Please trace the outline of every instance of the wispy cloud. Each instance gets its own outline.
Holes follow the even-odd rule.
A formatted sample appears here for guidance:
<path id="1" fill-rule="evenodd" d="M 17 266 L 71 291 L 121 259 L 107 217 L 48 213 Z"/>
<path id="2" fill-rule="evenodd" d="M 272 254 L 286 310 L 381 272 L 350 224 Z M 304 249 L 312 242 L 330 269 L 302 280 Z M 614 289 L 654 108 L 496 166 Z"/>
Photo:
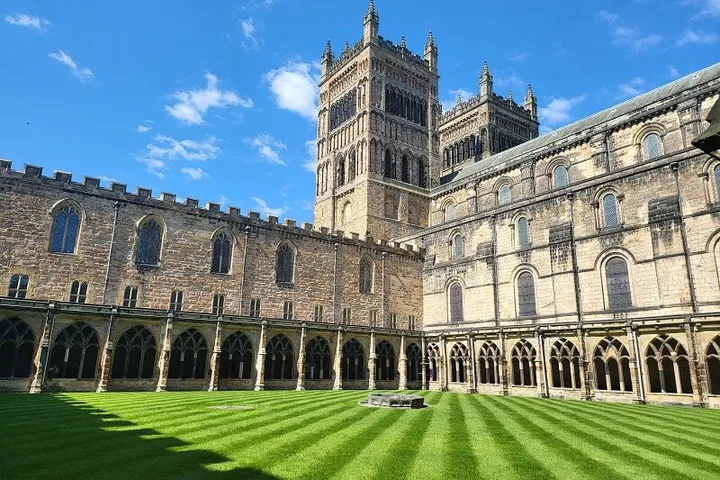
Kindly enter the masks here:
<path id="1" fill-rule="evenodd" d="M 271 164 L 282 165 L 286 165 L 286 163 L 281 156 L 281 152 L 287 149 L 285 144 L 271 136 L 269 133 L 264 133 L 252 138 L 245 139 L 246 142 L 257 150 L 258 154 L 266 161 Z"/>
<path id="2" fill-rule="evenodd" d="M 473 93 L 469 91 L 462 88 L 452 89 L 447 92 L 451 96 L 441 101 L 442 108 L 444 112 L 451 110 L 457 103 L 458 96 L 463 103 L 472 97 L 473 97 Z"/>
<path id="3" fill-rule="evenodd" d="M 680 2 L 682 4 L 693 6 L 700 9 L 694 17 L 695 18 L 720 16 L 720 0 L 685 0 Z"/>
<path id="4" fill-rule="evenodd" d="M 512 55 L 508 57 L 508 61 L 518 63 L 522 62 L 527 59 L 530 55 L 530 53 L 526 51 L 522 51 L 522 52 Z"/>
<path id="5" fill-rule="evenodd" d="M 618 99 L 630 98 L 639 95 L 645 91 L 644 87 L 646 82 L 643 77 L 634 77 L 627 83 L 623 83 L 618 85 Z"/>
<path id="6" fill-rule="evenodd" d="M 609 26 L 613 44 L 619 47 L 624 47 L 630 49 L 633 53 L 637 53 L 658 45 L 662 42 L 663 36 L 654 33 L 646 34 L 641 33 L 638 27 L 620 23 L 620 18 L 618 14 L 606 10 L 602 10 L 597 13 L 597 18 Z"/>
<path id="7" fill-rule="evenodd" d="M 552 98 L 547 106 L 539 108 L 538 111 L 539 116 L 542 122 L 551 125 L 555 125 L 568 122 L 573 118 L 571 110 L 575 107 L 580 104 L 586 99 L 585 94 L 571 98 L 557 97 Z"/>
<path id="8" fill-rule="evenodd" d="M 245 5 L 241 7 L 241 10 L 257 9 L 262 8 L 270 8 L 275 4 L 275 0 L 251 0 Z"/>
<path id="9" fill-rule="evenodd" d="M 316 100 L 318 95 L 319 65 L 315 63 L 291 62 L 281 68 L 275 69 L 265 74 L 264 78 L 275 98 L 276 104 L 279 108 L 296 113 L 309 120 L 314 121 L 317 116 L 317 107 Z"/>
<path id="10" fill-rule="evenodd" d="M 9 24 L 33 29 L 40 30 L 44 30 L 52 24 L 51 22 L 43 18 L 33 16 L 25 14 L 17 14 L 15 15 L 9 15 L 5 16 L 5 22 Z"/>
<path id="11" fill-rule="evenodd" d="M 152 130 L 152 126 L 144 125 L 145 124 L 140 124 L 136 126 L 136 131 L 140 133 L 146 133 Z"/>
<path id="12" fill-rule="evenodd" d="M 303 164 L 303 168 L 311 172 L 315 173 L 317 166 L 317 144 L 315 139 L 311 139 L 304 142 L 308 160 Z"/>
<path id="13" fill-rule="evenodd" d="M 263 216 L 271 215 L 273 216 L 280 217 L 288 210 L 287 207 L 270 207 L 267 202 L 263 199 L 259 197 L 250 197 L 255 203 L 255 210 L 259 211 Z"/>
<path id="14" fill-rule="evenodd" d="M 677 78 L 679 75 L 679 73 L 677 69 L 673 66 L 669 66 L 668 69 L 668 73 L 671 78 Z"/>
<path id="15" fill-rule="evenodd" d="M 75 77 L 82 83 L 83 83 L 94 78 L 94 73 L 87 67 L 79 67 L 73 59 L 62 50 L 58 50 L 57 52 L 51 53 L 47 56 L 67 66 Z"/>
<path id="16" fill-rule="evenodd" d="M 185 167 L 181 168 L 181 172 L 187 176 L 192 180 L 200 180 L 209 176 L 209 174 L 201 168 L 197 167 Z"/>
<path id="17" fill-rule="evenodd" d="M 696 31 L 690 30 L 686 30 L 682 36 L 678 39 L 677 44 L 678 46 L 682 46 L 694 44 L 701 45 L 708 45 L 716 43 L 720 38 L 717 34 L 713 33 L 708 33 L 700 30 Z"/>
<path id="18" fill-rule="evenodd" d="M 170 96 L 177 102 L 172 105 L 165 105 L 166 111 L 173 117 L 183 123 L 191 125 L 196 125 L 204 123 L 204 115 L 212 108 L 226 108 L 232 106 L 240 106 L 246 108 L 253 108 L 253 101 L 249 98 L 243 98 L 233 91 L 228 90 L 224 91 L 218 88 L 218 78 L 214 75 L 206 72 L 205 77 L 207 83 L 205 88 L 185 91 L 177 91 Z"/>
<path id="19" fill-rule="evenodd" d="M 252 17 L 240 20 L 240 28 L 244 38 L 241 42 L 241 46 L 247 49 L 252 49 L 257 48 L 262 40 L 256 34 L 257 27 Z"/>
<path id="20" fill-rule="evenodd" d="M 165 135 L 156 135 L 151 143 L 147 144 L 145 150 L 142 154 L 134 156 L 138 161 L 144 164 L 149 172 L 161 178 L 164 178 L 162 171 L 166 169 L 169 161 L 179 160 L 196 161 L 205 161 L 216 158 L 221 150 L 217 145 L 217 139 L 211 136 L 202 141 L 190 140 L 191 139 L 177 140 Z"/>

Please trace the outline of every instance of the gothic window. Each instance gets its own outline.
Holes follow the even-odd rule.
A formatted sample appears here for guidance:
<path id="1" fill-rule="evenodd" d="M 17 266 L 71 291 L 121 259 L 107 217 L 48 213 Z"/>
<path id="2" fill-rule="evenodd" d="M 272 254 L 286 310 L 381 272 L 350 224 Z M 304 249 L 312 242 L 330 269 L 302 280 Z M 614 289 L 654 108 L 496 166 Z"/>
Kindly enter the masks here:
<path id="1" fill-rule="evenodd" d="M 253 362 L 253 353 L 251 341 L 245 333 L 241 332 L 235 332 L 228 337 L 223 343 L 221 350 L 220 377 L 226 379 L 250 379 Z"/>
<path id="2" fill-rule="evenodd" d="M 446 147 L 443 151 L 443 168 L 449 168 L 450 166 L 450 150 Z"/>
<path id="3" fill-rule="evenodd" d="M 331 352 L 328 342 L 322 337 L 318 336 L 310 341 L 306 348 L 306 379 L 315 380 L 330 379 L 331 375 Z"/>
<path id="4" fill-rule="evenodd" d="M 183 299 L 183 291 L 177 290 L 173 290 L 171 293 L 169 305 L 169 310 L 174 312 L 178 312 L 182 311 Z"/>
<path id="5" fill-rule="evenodd" d="M 86 303 L 88 286 L 88 282 L 84 281 L 73 281 L 71 285 L 70 293 L 69 298 L 69 303 L 73 303 L 82 304 Z"/>
<path id="6" fill-rule="evenodd" d="M 394 155 L 392 153 L 388 148 L 385 152 L 384 171 L 384 176 L 388 178 L 395 179 L 396 177 L 396 172 Z"/>
<path id="7" fill-rule="evenodd" d="M 418 186 L 422 188 L 427 188 L 427 167 L 424 159 L 418 159 Z"/>
<path id="8" fill-rule="evenodd" d="M 593 359 L 593 363 L 595 370 L 596 389 L 601 390 L 607 390 L 631 392 L 633 389 L 629 363 L 630 363 L 630 357 L 627 349 L 618 339 L 611 337 L 606 337 L 600 341 L 594 352 Z"/>
<path id="9" fill-rule="evenodd" d="M 407 183 L 411 182 L 410 181 L 410 174 L 409 161 L 406 155 L 403 155 L 401 159 L 401 181 Z"/>
<path id="10" fill-rule="evenodd" d="M 612 227 L 616 226 L 620 224 L 618 212 L 617 197 L 612 193 L 608 193 L 603 196 L 602 201 L 603 211 L 604 227 Z"/>
<path id="11" fill-rule="evenodd" d="M 33 362 L 34 340 L 34 334 L 28 325 L 24 322 L 18 319 L 5 319 L 0 321 L 0 378 L 26 378 L 30 376 Z"/>
<path id="12" fill-rule="evenodd" d="M 649 344 L 646 351 L 646 361 L 648 372 L 650 391 L 654 393 L 693 393 L 690 374 L 690 364 L 686 350 L 677 340 L 667 335 L 660 335 Z"/>
<path id="13" fill-rule="evenodd" d="M 152 266 L 159 265 L 163 233 L 163 226 L 155 219 L 151 218 L 140 225 L 138 236 L 138 243 L 136 255 L 136 264 L 141 265 Z"/>
<path id="14" fill-rule="evenodd" d="M 373 281 L 373 265 L 372 261 L 367 258 L 363 258 L 360 262 L 359 271 L 359 289 L 360 293 L 368 294 L 372 293 Z"/>
<path id="15" fill-rule="evenodd" d="M 382 341 L 377 344 L 377 373 L 376 378 L 380 381 L 395 380 L 395 354 L 393 346 L 386 341 Z"/>
<path id="16" fill-rule="evenodd" d="M 224 312 L 224 308 L 225 296 L 221 294 L 216 294 L 213 296 L 212 309 L 212 315 L 218 316 L 222 316 Z"/>
<path id="17" fill-rule="evenodd" d="M 216 273 L 225 274 L 229 273 L 231 263 L 232 247 L 231 236 L 226 232 L 222 231 L 216 235 L 213 241 L 211 272 Z"/>
<path id="18" fill-rule="evenodd" d="M 714 175 L 715 185 L 718 201 L 720 201 L 720 164 L 713 169 Z"/>
<path id="19" fill-rule="evenodd" d="M 498 188 L 497 195 L 497 199 L 498 205 L 505 205 L 511 202 L 511 188 L 509 184 L 505 183 Z"/>
<path id="20" fill-rule="evenodd" d="M 500 383 L 499 372 L 499 365 L 500 353 L 496 344 L 491 341 L 486 341 L 481 347 L 478 352 L 478 361 L 479 383 L 484 384 L 496 384 Z"/>
<path id="21" fill-rule="evenodd" d="M 526 217 L 520 217 L 517 221 L 517 233 L 518 243 L 521 248 L 529 247 L 530 243 L 529 228 L 529 223 Z"/>
<path id="22" fill-rule="evenodd" d="M 415 343 L 410 343 L 406 349 L 406 355 L 407 359 L 406 364 L 406 377 L 408 382 L 416 382 L 421 380 L 421 373 L 422 355 L 420 347 Z"/>
<path id="23" fill-rule="evenodd" d="M 29 277 L 26 275 L 17 274 L 13 274 L 10 279 L 8 291 L 8 297 L 22 299 L 26 298 L 29 281 Z"/>
<path id="24" fill-rule="evenodd" d="M 63 329 L 55 340 L 50 355 L 48 374 L 51 378 L 94 379 L 99 349 L 99 341 L 97 333 L 90 325 L 82 322 L 76 322 Z"/>
<path id="25" fill-rule="evenodd" d="M 119 379 L 144 379 L 153 378 L 156 352 L 156 345 L 155 340 L 151 332 L 145 327 L 138 325 L 127 330 L 121 337 L 116 345 L 113 363 L 112 378 Z"/>
<path id="26" fill-rule="evenodd" d="M 708 346 L 706 351 L 707 373 L 709 392 L 711 394 L 716 395 L 720 394 L 720 334 L 712 340 Z M 2 373 L 0 373 L 0 377 L 3 377 Z M 0 327 L 0 332 L 2 331 L 2 327 Z"/>
<path id="27" fill-rule="evenodd" d="M 460 234 L 456 234 L 452 240 L 452 259 L 462 259 L 464 256 L 464 242 L 462 237 Z"/>
<path id="28" fill-rule="evenodd" d="M 463 315 L 463 290 L 462 286 L 458 281 L 451 284 L 448 290 L 449 301 L 450 319 L 450 323 L 461 322 L 464 320 Z"/>
<path id="29" fill-rule="evenodd" d="M 452 348 L 450 354 L 450 362 L 449 366 L 450 382 L 455 383 L 465 383 L 467 379 L 466 372 L 466 367 L 468 359 L 468 354 L 467 349 L 462 343 L 456 343 Z"/>
<path id="30" fill-rule="evenodd" d="M 272 380 L 280 380 L 284 379 L 289 380 L 294 378 L 294 358 L 292 345 L 286 335 L 278 334 L 269 341 L 266 347 L 265 370 L 265 378 Z"/>
<path id="31" fill-rule="evenodd" d="M 608 303 L 609 309 L 618 309 L 627 308 L 632 306 L 628 269 L 626 261 L 621 257 L 616 256 L 608 260 L 606 264 L 606 277 L 608 296 Z"/>
<path id="32" fill-rule="evenodd" d="M 534 278 L 530 272 L 525 271 L 520 274 L 517 279 L 518 305 L 518 315 L 521 317 L 532 316 L 536 315 L 536 300 Z"/>
<path id="33" fill-rule="evenodd" d="M 345 185 L 345 158 L 341 156 L 336 159 L 337 165 L 337 174 L 336 176 L 337 180 L 336 182 L 338 187 Z"/>
<path id="34" fill-rule="evenodd" d="M 289 301 L 285 301 L 283 305 L 283 319 L 286 320 L 291 320 L 293 319 L 294 311 L 294 306 L 293 302 Z"/>
<path id="35" fill-rule="evenodd" d="M 512 364 L 513 385 L 522 386 L 537 386 L 537 380 L 535 367 L 536 353 L 535 349 L 528 341 L 523 339 L 517 342 L 513 348 L 511 356 Z"/>
<path id="36" fill-rule="evenodd" d="M 280 245 L 277 251 L 276 260 L 276 283 L 289 285 L 293 283 L 294 259 L 294 252 L 290 245 L 286 243 Z"/>
<path id="37" fill-rule="evenodd" d="M 137 286 L 127 285 L 124 291 L 122 305 L 124 307 L 128 307 L 133 308 L 137 306 L 137 295 L 138 291 Z"/>
<path id="38" fill-rule="evenodd" d="M 469 157 L 473 160 L 476 156 L 476 137 L 472 134 L 469 139 Z"/>
<path id="39" fill-rule="evenodd" d="M 348 183 L 354 180 L 356 176 L 357 172 L 357 159 L 356 150 L 351 150 L 348 161 L 349 165 L 348 172 Z"/>
<path id="40" fill-rule="evenodd" d="M 558 388 L 566 388 L 579 389 L 581 384 L 580 363 L 580 356 L 578 350 L 571 341 L 561 338 L 554 343 L 551 348 L 550 364 L 552 375 L 552 386 Z"/>
<path id="41" fill-rule="evenodd" d="M 365 376 L 364 350 L 361 344 L 354 338 L 352 338 L 344 344 L 342 351 L 342 361 L 341 365 L 342 377 L 343 380 L 363 380 Z"/>
<path id="42" fill-rule="evenodd" d="M 174 341 L 170 356 L 168 374 L 168 378 L 175 379 L 200 379 L 205 378 L 208 350 L 206 339 L 201 333 L 192 328 L 185 331 Z"/>
<path id="43" fill-rule="evenodd" d="M 428 360 L 428 377 L 429 381 L 435 382 L 439 381 L 439 371 L 438 369 L 440 365 L 440 354 L 438 345 L 434 343 L 430 343 L 427 348 Z"/>
<path id="44" fill-rule="evenodd" d="M 344 204 L 344 205 L 341 212 L 342 218 L 341 224 L 345 224 L 351 221 L 352 215 L 352 206 L 350 202 L 349 201 Z"/>
<path id="45" fill-rule="evenodd" d="M 663 154 L 662 144 L 662 140 L 659 134 L 653 132 L 648 134 L 643 138 L 642 143 L 643 156 L 645 160 L 651 160 L 660 156 Z"/>
<path id="46" fill-rule="evenodd" d="M 456 210 L 455 205 L 453 202 L 449 202 L 445 207 L 444 212 L 444 217 L 445 222 L 451 221 L 455 219 L 456 217 Z"/>
<path id="47" fill-rule="evenodd" d="M 553 169 L 552 174 L 553 188 L 562 188 L 568 185 L 569 180 L 568 177 L 568 171 L 566 165 L 558 165 Z"/>
<path id="48" fill-rule="evenodd" d="M 54 214 L 53 225 L 51 238 L 50 251 L 54 253 L 75 253 L 80 226 L 81 220 L 79 209 L 73 205 L 66 205 Z"/>

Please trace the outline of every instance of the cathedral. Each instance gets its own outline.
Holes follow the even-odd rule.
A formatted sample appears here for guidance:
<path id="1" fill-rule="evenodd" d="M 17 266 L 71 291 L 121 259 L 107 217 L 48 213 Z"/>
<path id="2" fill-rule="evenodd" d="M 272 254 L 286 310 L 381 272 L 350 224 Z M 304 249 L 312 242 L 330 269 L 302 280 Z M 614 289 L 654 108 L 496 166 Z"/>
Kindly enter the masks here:
<path id="1" fill-rule="evenodd" d="M 362 38 L 336 55 L 329 41 L 322 55 L 318 108 L 314 223 L 299 223 L 188 198 L 180 203 L 174 193 L 152 191 L 57 171 L 50 175 L 34 164 L 15 170 L 9 159 L 0 161 L 0 389 L 31 392 L 66 391 L 289 389 L 419 389 L 595 401 L 720 407 L 720 63 L 706 68 L 539 137 L 537 98 L 529 85 L 521 103 L 494 93 L 491 67 L 483 64 L 476 95 L 444 111 L 438 99 L 438 46 L 430 33 L 421 55 L 408 50 L 404 36 L 396 43 L 380 35 L 380 18 L 372 1 L 363 19 Z"/>

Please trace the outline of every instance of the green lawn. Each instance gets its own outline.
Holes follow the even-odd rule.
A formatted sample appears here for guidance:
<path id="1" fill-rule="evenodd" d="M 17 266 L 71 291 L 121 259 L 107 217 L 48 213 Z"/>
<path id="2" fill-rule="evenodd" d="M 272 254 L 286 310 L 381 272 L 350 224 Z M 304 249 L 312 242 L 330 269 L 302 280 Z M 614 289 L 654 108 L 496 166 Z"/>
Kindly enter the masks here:
<path id="1" fill-rule="evenodd" d="M 459 478 L 532 478 L 683 479 L 720 478 L 720 411 L 438 393 L 421 392 L 433 408 L 399 411 L 358 406 L 366 392 L 350 391 L 277 391 L 273 392 L 214 392 L 71 394 L 0 394 L 0 478 L 140 478 L 154 480 L 165 478 L 333 478 L 436 479 Z M 221 405 L 255 407 L 248 410 L 210 408 Z"/>

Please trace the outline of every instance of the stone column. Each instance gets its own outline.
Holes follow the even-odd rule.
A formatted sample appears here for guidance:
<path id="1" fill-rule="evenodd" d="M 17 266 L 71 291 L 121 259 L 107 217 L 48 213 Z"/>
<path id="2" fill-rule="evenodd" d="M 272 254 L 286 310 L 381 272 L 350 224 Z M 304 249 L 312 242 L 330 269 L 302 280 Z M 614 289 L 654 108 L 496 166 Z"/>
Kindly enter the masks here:
<path id="1" fill-rule="evenodd" d="M 695 325 L 687 321 L 684 326 L 687 338 L 689 361 L 690 365 L 691 383 L 693 390 L 693 400 L 695 405 L 701 407 L 708 407 L 708 390 L 707 379 L 705 369 L 705 364 L 699 360 Z M 676 378 L 679 383 L 680 377 L 678 373 Z M 683 390 L 679 389 L 676 391 L 680 392 Z M 677 369 L 677 362 L 675 364 Z"/>
<path id="2" fill-rule="evenodd" d="M 222 346 L 222 321 L 218 321 L 216 325 L 216 332 L 213 351 L 210 359 L 209 372 L 210 372 L 209 379 L 208 391 L 217 391 L 219 387 L 221 350 Z"/>
<path id="3" fill-rule="evenodd" d="M 587 332 L 580 328 L 577 332 L 577 336 L 580 347 L 580 368 L 582 386 L 581 387 L 583 398 L 586 400 L 592 400 L 592 375 L 590 366 L 591 364 L 588 359 L 587 342 Z M 620 365 L 618 365 L 620 371 L 621 370 Z"/>
<path id="4" fill-rule="evenodd" d="M 342 357 L 343 331 L 343 326 L 338 326 L 337 332 L 336 345 L 333 366 L 334 373 L 334 377 L 333 390 L 342 390 L 342 377 L 341 373 Z"/>
<path id="5" fill-rule="evenodd" d="M 49 303 L 46 313 L 46 319 L 43 327 L 43 331 L 35 361 L 35 370 L 30 388 L 30 393 L 38 393 L 42 392 L 47 366 L 54 322 L 54 311 L 55 307 L 54 303 Z"/>
<path id="6" fill-rule="evenodd" d="M 509 395 L 509 387 L 508 370 L 506 348 L 506 334 L 501 332 L 499 335 L 500 361 L 499 372 L 499 382 L 502 388 L 502 393 L 505 397 Z"/>
<path id="7" fill-rule="evenodd" d="M 157 366 L 158 366 L 158 377 L 156 389 L 156 392 L 166 392 L 170 357 L 170 354 L 172 342 L 172 331 L 173 315 L 171 311 L 167 317 L 162 349 L 159 358 Z"/>
<path id="8" fill-rule="evenodd" d="M 441 334 L 439 337 L 440 356 L 439 361 L 437 365 L 441 388 L 442 391 L 448 391 L 448 382 L 449 378 L 448 371 L 449 366 L 446 363 L 446 345 L 445 336 Z"/>
<path id="9" fill-rule="evenodd" d="M 477 379 L 477 367 L 475 345 L 475 341 L 474 334 L 469 333 L 467 337 L 469 345 L 470 351 L 470 373 L 471 389 L 471 393 L 477 393 L 478 384 Z"/>
<path id="10" fill-rule="evenodd" d="M 629 325 L 627 328 L 627 346 L 629 354 L 629 365 L 632 383 L 636 396 L 634 403 L 645 403 L 645 392 L 642 371 L 642 361 L 640 356 L 640 352 L 638 352 L 639 344 L 637 337 L 636 325 Z"/>
<path id="11" fill-rule="evenodd" d="M 538 392 L 541 397 L 547 397 L 547 382 L 545 354 L 545 347 L 542 333 L 536 330 L 536 347 L 539 358 L 536 357 L 535 365 L 536 373 L 536 377 Z"/>
<path id="12" fill-rule="evenodd" d="M 370 352 L 368 360 L 368 374 L 369 372 L 368 381 L 368 389 L 373 391 L 376 387 L 376 371 L 375 367 L 376 363 L 375 342 L 375 335 L 374 330 L 371 330 L 370 341 Z"/>
<path id="13" fill-rule="evenodd" d="M 111 375 L 114 349 L 114 345 L 112 341 L 112 337 L 114 332 L 117 320 L 117 309 L 113 308 L 107 323 L 107 329 L 104 348 L 100 360 L 98 382 L 96 389 L 97 393 L 106 392 L 109 379 Z"/>
<path id="14" fill-rule="evenodd" d="M 256 380 L 254 390 L 259 391 L 264 390 L 264 375 L 265 363 L 266 349 L 267 321 L 262 321 L 257 357 L 256 362 Z"/>
<path id="15" fill-rule="evenodd" d="M 298 358 L 296 367 L 298 372 L 297 384 L 296 385 L 296 390 L 300 391 L 305 389 L 306 362 L 305 357 L 306 329 L 306 324 L 302 323 L 301 332 L 299 346 Z"/>
<path id="16" fill-rule="evenodd" d="M 426 340 L 424 335 L 422 335 L 421 340 L 421 349 L 422 347 L 421 356 L 421 375 L 422 383 L 421 390 L 428 390 L 428 381 L 427 374 L 428 362 L 427 353 Z"/>
<path id="17" fill-rule="evenodd" d="M 399 369 L 399 381 L 398 390 L 407 390 L 407 366 L 406 345 L 405 347 L 406 339 L 404 330 L 401 335 L 400 352 L 398 367 Z"/>

